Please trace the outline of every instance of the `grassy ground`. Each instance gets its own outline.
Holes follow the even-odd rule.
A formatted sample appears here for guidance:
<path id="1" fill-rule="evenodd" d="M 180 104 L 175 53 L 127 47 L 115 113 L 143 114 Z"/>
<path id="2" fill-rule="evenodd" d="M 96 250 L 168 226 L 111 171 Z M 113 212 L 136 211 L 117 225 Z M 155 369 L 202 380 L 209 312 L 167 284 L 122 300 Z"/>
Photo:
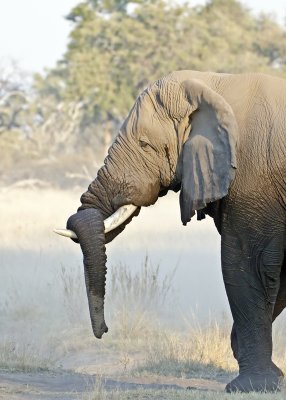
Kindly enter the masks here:
<path id="1" fill-rule="evenodd" d="M 134 392 L 135 391 L 121 392 L 114 392 L 98 391 L 89 394 L 82 399 L 87 400 L 134 400 L 132 399 L 141 400 L 151 399 L 156 400 L 228 400 L 232 399 L 241 400 L 269 400 L 271 397 L 271 400 L 285 400 L 285 391 L 280 393 L 274 394 L 263 394 L 259 393 L 243 394 L 229 395 L 219 392 L 212 392 L 186 391 L 167 390 L 159 391 L 141 390 Z"/>
<path id="2" fill-rule="evenodd" d="M 233 399 L 238 400 L 284 400 L 285 398 L 286 390 L 279 393 L 271 394 L 254 393 L 229 395 L 221 392 L 190 390 L 142 390 L 121 392 L 117 391 L 109 392 L 96 387 L 95 391 L 88 394 L 81 399 L 84 400 L 134 400 L 132 399 L 141 400 L 151 399 L 154 400 L 227 400 Z"/>

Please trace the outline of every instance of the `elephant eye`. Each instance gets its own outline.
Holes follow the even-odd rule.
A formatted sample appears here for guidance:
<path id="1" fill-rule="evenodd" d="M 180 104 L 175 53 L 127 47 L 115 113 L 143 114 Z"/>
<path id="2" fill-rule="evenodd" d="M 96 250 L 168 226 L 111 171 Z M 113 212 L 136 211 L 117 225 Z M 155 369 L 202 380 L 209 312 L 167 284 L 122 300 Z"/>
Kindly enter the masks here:
<path id="1" fill-rule="evenodd" d="M 149 152 L 153 151 L 157 152 L 156 148 L 150 143 L 148 138 L 145 138 L 144 136 L 139 139 L 139 144 L 142 149 L 147 152 Z"/>
<path id="2" fill-rule="evenodd" d="M 149 145 L 146 141 L 142 140 L 139 140 L 139 144 L 141 148 L 146 149 Z"/>

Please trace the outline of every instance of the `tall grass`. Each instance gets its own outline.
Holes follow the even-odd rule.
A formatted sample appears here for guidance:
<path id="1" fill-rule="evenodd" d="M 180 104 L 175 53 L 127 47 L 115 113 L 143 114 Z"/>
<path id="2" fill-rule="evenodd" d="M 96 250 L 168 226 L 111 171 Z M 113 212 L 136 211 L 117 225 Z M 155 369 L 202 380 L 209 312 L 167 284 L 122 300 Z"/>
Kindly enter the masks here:
<path id="1" fill-rule="evenodd" d="M 194 325 L 186 331 L 179 332 L 175 330 L 169 330 L 161 331 L 155 343 L 150 342 L 148 348 L 146 362 L 138 368 L 138 373 L 151 374 L 156 374 L 180 377 L 181 378 L 217 378 L 222 375 L 233 374 L 237 369 L 237 365 L 234 359 L 230 348 L 229 331 L 225 324 L 212 320 L 208 325 L 203 325 L 197 321 L 194 321 Z"/>
<path id="2" fill-rule="evenodd" d="M 109 351 L 117 357 L 118 372 L 146 375 L 155 374 L 189 378 L 193 377 L 216 378 L 236 373 L 237 365 L 230 348 L 231 321 L 213 319 L 203 325 L 195 316 L 182 325 L 180 314 L 175 305 L 175 292 L 173 283 L 175 270 L 168 274 L 164 274 L 160 265 L 153 265 L 147 255 L 139 268 L 133 270 L 126 265 L 119 264 L 109 268 L 106 301 L 106 319 L 109 326 L 109 331 L 100 342 L 93 337 L 90 325 L 82 267 L 69 269 L 63 265 L 58 276 L 53 278 L 53 286 L 48 285 L 43 296 L 43 287 L 34 293 L 35 297 L 22 297 L 17 287 L 0 304 L 1 339 L 0 352 L 0 368 L 19 369 L 26 370 L 52 368 L 60 363 L 61 359 L 71 352 L 80 354 L 81 350 L 96 347 L 98 352 Z M 276 344 L 274 351 L 274 361 L 286 371 L 285 343 L 285 324 L 281 322 L 274 328 L 274 340 Z M 47 297 L 52 286 L 52 297 Z"/>
<path id="3" fill-rule="evenodd" d="M 143 311 L 160 310 L 165 307 L 169 296 L 172 296 L 174 288 L 173 287 L 173 282 L 176 271 L 176 268 L 168 274 L 162 275 L 160 264 L 154 265 L 147 255 L 146 255 L 139 269 L 134 272 L 129 266 L 122 264 L 113 266 L 111 270 L 110 289 L 112 299 L 117 304 L 127 304 L 131 307 L 139 308 Z"/>
<path id="4" fill-rule="evenodd" d="M 171 273 L 163 275 L 159 264 L 154 266 L 147 255 L 138 270 L 132 271 L 128 266 L 120 264 L 112 267 L 109 291 L 106 303 L 110 306 L 109 315 L 110 320 L 113 321 L 112 329 L 118 341 L 127 341 L 136 345 L 150 337 L 162 322 L 164 314 L 166 314 L 168 302 L 171 301 L 173 294 L 173 280 L 175 273 L 175 268 Z"/>
<path id="5" fill-rule="evenodd" d="M 120 372 L 132 371 L 137 374 L 154 374 L 169 375 L 181 377 L 207 377 L 211 378 L 233 373 L 238 369 L 231 352 L 229 335 L 232 326 L 229 321 L 218 321 L 214 319 L 207 324 L 202 325 L 195 315 L 182 329 L 178 308 L 175 307 L 173 282 L 175 270 L 166 275 L 162 274 L 160 265 L 154 266 L 147 255 L 138 270 L 131 270 L 128 266 L 120 264 L 112 267 L 109 273 L 109 284 L 107 288 L 106 309 L 107 321 L 111 322 L 109 333 L 104 338 L 105 345 L 119 353 Z M 67 273 L 65 268 L 62 272 L 64 303 L 69 311 L 71 305 L 80 298 L 78 290 L 82 291 L 83 287 L 77 286 L 78 279 L 70 277 Z M 79 341 L 79 346 L 97 344 L 92 337 L 88 335 L 88 340 L 83 339 Z M 139 365 L 134 371 L 134 354 L 139 352 L 141 353 Z M 164 318 L 171 309 L 172 311 L 172 318 L 168 320 L 168 326 Z M 173 307 L 168 307 L 171 303 Z"/>
<path id="6" fill-rule="evenodd" d="M 0 368 L 12 371 L 17 370 L 25 372 L 37 371 L 42 370 L 52 370 L 55 366 L 55 361 L 52 354 L 47 355 L 47 353 L 38 348 L 38 346 L 28 342 L 20 343 L 10 339 L 2 339 L 0 346 Z"/>
<path id="7" fill-rule="evenodd" d="M 61 292 L 61 297 L 67 321 L 70 325 L 77 325 L 86 323 L 88 319 L 88 309 L 86 301 L 86 290 L 83 277 L 83 267 L 79 267 L 72 270 L 72 271 L 62 264 L 61 263 L 60 276 Z"/>

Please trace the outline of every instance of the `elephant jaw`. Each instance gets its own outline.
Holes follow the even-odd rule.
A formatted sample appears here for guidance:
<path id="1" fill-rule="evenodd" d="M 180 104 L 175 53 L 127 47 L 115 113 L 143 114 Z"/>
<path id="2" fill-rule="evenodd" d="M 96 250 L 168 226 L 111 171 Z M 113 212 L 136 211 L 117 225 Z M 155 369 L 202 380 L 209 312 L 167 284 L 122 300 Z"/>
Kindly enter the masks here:
<path id="1" fill-rule="evenodd" d="M 107 233 L 113 230 L 118 227 L 126 221 L 135 211 L 138 207 L 132 204 L 130 204 L 122 206 L 109 217 L 104 220 L 104 224 L 105 228 L 104 233 Z M 67 229 L 54 229 L 54 232 L 65 237 L 67 237 L 73 239 L 77 239 L 77 237 L 76 233 L 71 230 Z"/>

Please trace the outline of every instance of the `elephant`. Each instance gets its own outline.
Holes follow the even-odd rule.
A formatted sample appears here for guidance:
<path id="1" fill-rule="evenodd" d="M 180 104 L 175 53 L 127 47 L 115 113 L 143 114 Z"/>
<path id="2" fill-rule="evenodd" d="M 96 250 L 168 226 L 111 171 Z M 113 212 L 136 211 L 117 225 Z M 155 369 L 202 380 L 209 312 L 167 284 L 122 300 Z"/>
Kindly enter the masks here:
<path id="1" fill-rule="evenodd" d="M 179 198 L 182 224 L 187 225 L 196 213 L 198 221 L 210 215 L 221 237 L 221 262 L 223 279 L 233 319 L 232 348 L 239 367 L 239 375 L 226 385 L 226 392 L 279 391 L 280 379 L 283 373 L 272 361 L 272 322 L 282 311 L 286 305 L 286 241 L 285 236 L 286 212 L 286 80 L 260 73 L 232 74 L 183 70 L 172 72 L 151 84 L 140 94 L 120 130 L 95 178 L 81 198 L 81 204 L 76 213 L 68 219 L 67 230 L 62 233 L 80 244 L 83 254 L 86 285 L 92 326 L 95 336 L 99 338 L 108 330 L 104 318 L 104 306 L 106 263 L 105 244 L 114 239 L 139 212 L 141 207 L 153 205 L 158 198 L 167 194 L 169 190 L 180 191 Z"/>

